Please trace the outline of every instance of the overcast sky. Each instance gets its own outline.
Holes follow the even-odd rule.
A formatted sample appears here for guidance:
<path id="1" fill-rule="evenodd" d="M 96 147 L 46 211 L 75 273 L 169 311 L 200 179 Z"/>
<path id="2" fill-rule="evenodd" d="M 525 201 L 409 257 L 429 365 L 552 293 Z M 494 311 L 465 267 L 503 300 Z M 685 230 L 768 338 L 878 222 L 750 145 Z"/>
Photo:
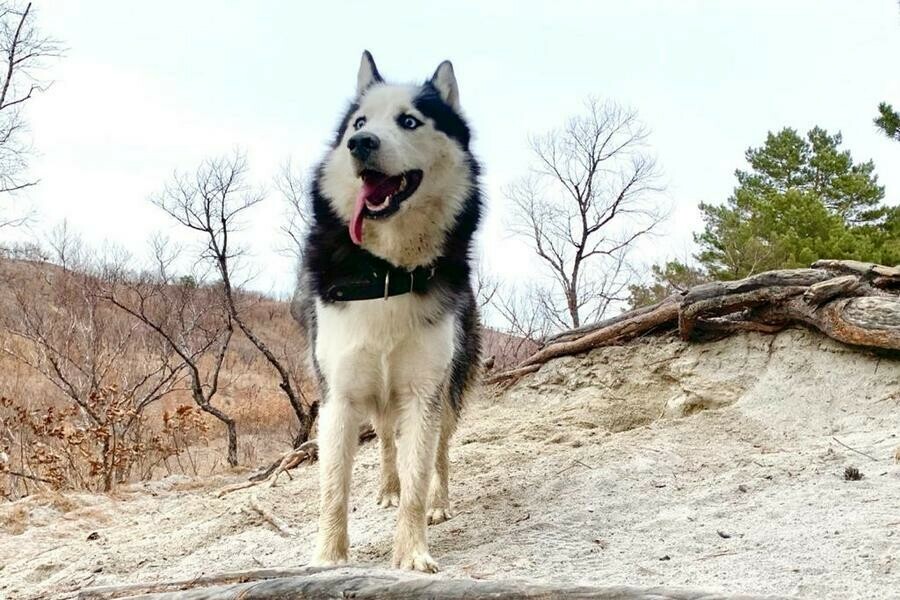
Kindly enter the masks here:
<path id="1" fill-rule="evenodd" d="M 660 236 L 643 248 L 642 262 L 691 254 L 691 234 L 701 226 L 697 203 L 725 201 L 734 186 L 733 173 L 747 147 L 761 144 L 767 131 L 788 126 L 804 131 L 817 124 L 841 133 L 856 159 L 873 159 L 891 205 L 900 202 L 900 144 L 882 138 L 871 125 L 879 100 L 900 104 L 900 11 L 896 0 L 712 1 L 475 2 L 192 2 L 38 2 L 40 27 L 69 47 L 67 55 L 47 72 L 57 83 L 26 109 L 37 153 L 31 169 L 41 183 L 24 198 L 34 203 L 40 216 L 34 227 L 41 232 L 64 218 L 91 242 L 112 241 L 140 254 L 149 235 L 171 225 L 146 199 L 177 169 L 192 169 L 202 158 L 245 149 L 256 181 L 268 185 L 284 160 L 311 167 L 318 159 L 354 86 L 360 52 L 368 47 L 385 77 L 401 81 L 425 79 L 445 57 L 454 62 L 464 109 L 476 132 L 475 150 L 485 166 L 490 214 L 481 241 L 492 268 L 511 279 L 534 272 L 519 245 L 504 232 L 505 203 L 500 190 L 528 168 L 527 134 L 560 125 L 590 93 L 634 107 L 652 132 L 650 141 L 665 176 L 666 198 L 674 209 Z M 259 273 L 252 286 L 280 294 L 289 289 L 293 279 L 291 261 L 278 255 L 278 227 L 284 208 L 273 190 L 270 200 L 257 208 L 243 238 Z"/>

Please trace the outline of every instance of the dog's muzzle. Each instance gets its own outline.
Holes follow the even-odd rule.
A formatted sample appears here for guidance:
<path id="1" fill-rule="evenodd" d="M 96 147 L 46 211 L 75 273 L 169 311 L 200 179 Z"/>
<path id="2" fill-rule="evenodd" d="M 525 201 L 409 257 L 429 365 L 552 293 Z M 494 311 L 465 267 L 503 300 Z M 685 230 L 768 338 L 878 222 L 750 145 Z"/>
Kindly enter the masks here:
<path id="1" fill-rule="evenodd" d="M 359 132 L 350 137 L 347 142 L 347 147 L 353 157 L 364 163 L 368 160 L 372 153 L 380 147 L 380 138 L 374 134 L 369 132 Z"/>

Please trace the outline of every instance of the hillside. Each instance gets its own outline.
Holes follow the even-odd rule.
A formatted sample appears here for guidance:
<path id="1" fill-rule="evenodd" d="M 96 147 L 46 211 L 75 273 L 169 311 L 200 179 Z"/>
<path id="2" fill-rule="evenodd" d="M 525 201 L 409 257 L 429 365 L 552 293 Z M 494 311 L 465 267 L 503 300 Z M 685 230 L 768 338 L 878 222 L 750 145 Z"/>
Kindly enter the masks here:
<path id="1" fill-rule="evenodd" d="M 774 336 L 745 332 L 711 343 L 688 344 L 669 334 L 553 360 L 500 393 L 487 390 L 470 405 L 452 450 L 452 493 L 458 513 L 451 521 L 430 528 L 433 554 L 443 568 L 440 577 L 503 578 L 644 586 L 667 585 L 723 592 L 792 595 L 809 598 L 891 598 L 900 587 L 900 465 L 893 458 L 900 441 L 900 356 L 856 350 L 804 329 L 789 328 Z M 274 487 L 258 487 L 217 498 L 216 491 L 237 479 L 233 476 L 196 480 L 179 477 L 125 487 L 112 497 L 92 494 L 40 495 L 0 507 L 0 596 L 15 598 L 69 597 L 86 586 L 194 578 L 207 573 L 305 565 L 312 548 L 316 508 L 315 465 L 304 465 Z M 354 474 L 351 523 L 352 561 L 381 568 L 389 564 L 394 514 L 375 505 L 378 451 L 371 442 L 361 450 Z M 287 537 L 248 506 L 254 501 L 292 529 Z M 846 466 L 860 470 L 861 480 L 844 479 Z"/>
<path id="2" fill-rule="evenodd" d="M 94 376 L 102 389 L 122 390 L 151 371 L 159 358 L 159 340 L 146 328 L 134 330 L 136 322 L 123 312 L 91 297 L 103 284 L 98 277 L 36 259 L 0 258 L 0 452 L 11 458 L 8 465 L 0 459 L 0 467 L 44 479 L 61 489 L 101 489 L 96 465 L 102 457 L 103 432 L 96 429 L 78 449 L 57 433 L 84 429 L 91 426 L 66 394 L 65 385 L 53 370 L 57 365 L 67 381 L 73 381 L 83 401 L 90 400 Z M 298 421 L 280 388 L 277 373 L 245 335 L 236 329 L 224 358 L 213 405 L 235 419 L 238 437 L 238 463 L 244 467 L 257 467 L 291 447 Z M 186 381 L 159 400 L 148 405 L 139 426 L 130 431 L 128 441 L 138 451 L 123 479 L 133 481 L 171 475 L 208 476 L 226 471 L 223 424 L 196 409 Z M 290 314 L 288 303 L 258 294 L 240 291 L 235 295 L 243 319 L 287 368 L 306 401 L 314 401 L 318 394 L 307 372 L 305 340 Z M 521 338 L 485 330 L 486 354 L 496 357 L 497 369 L 512 366 L 534 351 L 535 346 Z M 0 496 L 11 500 L 44 488 L 30 479 L 0 474 Z M 203 296 L 196 305 L 217 303 L 216 297 Z M 177 298 L 178 288 L 168 284 L 163 291 Z M 185 419 L 167 421 L 167 416 L 185 414 Z M 187 423 L 183 429 L 166 426 L 171 423 Z M 124 397 L 125 411 L 135 404 Z M 213 357 L 207 356 L 200 366 L 208 365 Z M 207 287 L 197 293 L 212 295 Z"/>

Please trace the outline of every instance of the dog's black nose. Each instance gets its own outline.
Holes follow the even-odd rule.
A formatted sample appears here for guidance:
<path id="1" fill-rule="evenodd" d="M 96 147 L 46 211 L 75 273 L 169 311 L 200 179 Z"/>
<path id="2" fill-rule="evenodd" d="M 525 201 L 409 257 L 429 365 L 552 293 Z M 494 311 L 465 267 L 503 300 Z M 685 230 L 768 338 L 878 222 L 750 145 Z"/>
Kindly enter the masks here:
<path id="1" fill-rule="evenodd" d="M 347 142 L 347 146 L 353 156 L 361 160 L 366 160 L 372 152 L 380 146 L 380 139 L 375 135 L 369 132 L 360 132 L 353 135 Z"/>

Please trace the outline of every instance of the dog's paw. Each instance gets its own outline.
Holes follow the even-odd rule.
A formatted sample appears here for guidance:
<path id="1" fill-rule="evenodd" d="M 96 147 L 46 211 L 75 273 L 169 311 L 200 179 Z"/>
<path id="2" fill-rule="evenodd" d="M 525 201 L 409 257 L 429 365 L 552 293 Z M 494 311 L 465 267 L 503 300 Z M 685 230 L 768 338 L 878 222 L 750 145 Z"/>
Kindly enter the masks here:
<path id="1" fill-rule="evenodd" d="M 393 560 L 393 566 L 397 568 L 417 571 L 425 573 L 438 573 L 439 567 L 427 551 L 412 551 L 408 553 L 398 554 L 396 552 Z"/>
<path id="2" fill-rule="evenodd" d="M 330 567 L 343 565 L 347 564 L 348 560 L 347 556 L 323 556 L 315 555 L 309 564 L 314 567 Z"/>
<path id="3" fill-rule="evenodd" d="M 385 508 L 398 507 L 399 505 L 400 495 L 398 491 L 383 490 L 378 494 L 377 502 L 380 507 Z"/>
<path id="4" fill-rule="evenodd" d="M 329 543 L 320 543 L 317 548 L 310 563 L 313 566 L 321 567 L 342 565 L 348 563 L 348 543 L 339 543 L 335 544 Z"/>
<path id="5" fill-rule="evenodd" d="M 453 517 L 452 513 L 448 507 L 435 507 L 428 510 L 427 517 L 427 521 L 429 525 L 436 525 L 444 522 Z"/>

